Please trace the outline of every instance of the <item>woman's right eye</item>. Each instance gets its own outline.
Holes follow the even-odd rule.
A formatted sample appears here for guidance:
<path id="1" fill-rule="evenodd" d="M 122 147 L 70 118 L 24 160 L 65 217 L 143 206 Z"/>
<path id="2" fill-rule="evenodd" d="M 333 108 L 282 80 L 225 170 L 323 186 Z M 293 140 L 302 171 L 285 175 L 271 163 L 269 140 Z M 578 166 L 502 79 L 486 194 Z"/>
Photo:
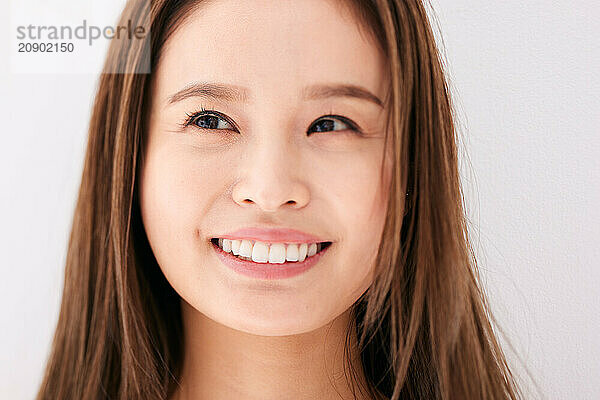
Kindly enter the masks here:
<path id="1" fill-rule="evenodd" d="M 204 111 L 191 116 L 190 119 L 189 124 L 192 124 L 199 128 L 203 129 L 216 130 L 228 130 L 237 131 L 235 127 L 228 121 L 217 113 L 213 112 L 204 112 Z"/>

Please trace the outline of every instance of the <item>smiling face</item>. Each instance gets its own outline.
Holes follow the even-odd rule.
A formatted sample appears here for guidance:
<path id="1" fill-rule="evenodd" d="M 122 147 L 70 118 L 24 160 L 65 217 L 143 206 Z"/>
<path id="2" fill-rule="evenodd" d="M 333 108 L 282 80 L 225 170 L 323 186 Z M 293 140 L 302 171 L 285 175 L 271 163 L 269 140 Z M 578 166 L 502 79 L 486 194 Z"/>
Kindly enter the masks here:
<path id="1" fill-rule="evenodd" d="M 350 307 L 370 285 L 385 216 L 391 165 L 387 157 L 383 183 L 380 176 L 384 147 L 385 109 L 377 102 L 386 96 L 385 60 L 373 42 L 362 34 L 353 18 L 334 3 L 320 0 L 243 2 L 220 0 L 203 3 L 168 40 L 153 76 L 152 101 L 140 180 L 140 204 L 144 226 L 154 255 L 170 284 L 189 305 L 217 322 L 240 331 L 263 335 L 289 335 L 310 331 L 327 324 Z M 265 280 L 241 275 L 223 264 L 210 240 L 238 229 L 257 226 L 296 229 L 333 242 L 315 266 L 299 275 L 283 279 Z"/>

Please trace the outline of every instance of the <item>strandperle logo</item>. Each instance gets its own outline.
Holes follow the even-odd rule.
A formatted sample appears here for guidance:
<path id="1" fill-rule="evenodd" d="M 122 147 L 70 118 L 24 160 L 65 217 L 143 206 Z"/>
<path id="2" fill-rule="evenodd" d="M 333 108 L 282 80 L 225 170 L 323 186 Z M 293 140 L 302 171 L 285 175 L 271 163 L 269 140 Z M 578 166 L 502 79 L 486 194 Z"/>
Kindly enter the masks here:
<path id="1" fill-rule="evenodd" d="M 84 18 L 82 24 L 75 27 L 65 25 L 61 26 L 45 25 L 34 25 L 20 26 L 16 27 L 18 40 L 67 40 L 78 39 L 82 40 L 87 39 L 90 47 L 94 41 L 101 38 L 110 39 L 116 38 L 119 39 L 134 39 L 132 38 L 143 39 L 147 34 L 146 29 L 142 26 L 133 26 L 131 20 L 127 20 L 127 25 L 107 26 L 101 27 L 94 25 L 88 25 L 87 20 Z"/>

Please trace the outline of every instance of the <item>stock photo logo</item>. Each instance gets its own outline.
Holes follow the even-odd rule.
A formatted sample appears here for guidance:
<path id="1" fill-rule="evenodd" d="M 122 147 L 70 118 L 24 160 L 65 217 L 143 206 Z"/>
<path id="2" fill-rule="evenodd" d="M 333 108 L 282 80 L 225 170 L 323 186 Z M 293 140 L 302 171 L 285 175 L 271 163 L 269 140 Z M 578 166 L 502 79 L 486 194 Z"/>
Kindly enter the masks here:
<path id="1" fill-rule="evenodd" d="M 88 25 L 88 21 L 84 19 L 81 25 L 74 27 L 68 25 L 58 26 L 33 25 L 23 26 L 17 26 L 17 39 L 22 41 L 33 40 L 50 40 L 56 49 L 59 43 L 54 41 L 60 40 L 61 41 L 77 39 L 84 40 L 91 46 L 94 41 L 101 38 L 109 39 L 125 37 L 130 40 L 134 38 L 139 39 L 144 39 L 147 34 L 145 26 L 133 26 L 131 20 L 127 20 L 127 25 L 107 26 L 102 27 L 94 25 Z M 22 42 L 23 46 L 19 47 L 20 51 L 28 42 Z"/>
<path id="2" fill-rule="evenodd" d="M 10 59 L 11 71 L 18 74 L 25 73 L 115 73 L 150 73 L 149 57 L 143 58 L 141 63 L 132 66 L 127 61 L 129 52 L 136 52 L 140 51 L 144 54 L 149 54 L 151 38 L 150 32 L 149 1 L 139 0 L 147 5 L 140 8 L 143 12 L 130 15 L 124 15 L 119 19 L 109 11 L 118 8 L 105 6 L 100 2 L 81 2 L 66 4 L 62 9 L 57 3 L 52 10 L 46 3 L 40 3 L 35 0 L 25 0 L 18 2 L 12 2 L 10 26 L 10 36 L 11 44 Z M 116 63 L 104 63 L 104 57 L 110 45 L 117 41 L 124 43 L 116 47 L 126 50 L 120 53 Z"/>

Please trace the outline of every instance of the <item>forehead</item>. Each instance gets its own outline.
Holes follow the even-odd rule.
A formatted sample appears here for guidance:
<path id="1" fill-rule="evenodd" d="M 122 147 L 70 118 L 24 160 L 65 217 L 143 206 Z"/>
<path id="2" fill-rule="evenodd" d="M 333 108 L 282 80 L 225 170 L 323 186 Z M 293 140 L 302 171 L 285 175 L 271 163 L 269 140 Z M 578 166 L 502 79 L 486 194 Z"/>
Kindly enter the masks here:
<path id="1" fill-rule="evenodd" d="M 171 94 L 192 82 L 202 81 L 227 83 L 249 88 L 250 102 L 276 94 L 278 102 L 285 96 L 296 97 L 304 86 L 317 83 L 342 83 L 362 86 L 382 98 L 384 93 L 384 61 L 383 56 L 371 38 L 365 36 L 350 13 L 333 1 L 321 0 L 260 0 L 254 1 L 215 0 L 206 2 L 196 9 L 165 43 L 156 73 L 158 91 L 164 96 Z"/>

